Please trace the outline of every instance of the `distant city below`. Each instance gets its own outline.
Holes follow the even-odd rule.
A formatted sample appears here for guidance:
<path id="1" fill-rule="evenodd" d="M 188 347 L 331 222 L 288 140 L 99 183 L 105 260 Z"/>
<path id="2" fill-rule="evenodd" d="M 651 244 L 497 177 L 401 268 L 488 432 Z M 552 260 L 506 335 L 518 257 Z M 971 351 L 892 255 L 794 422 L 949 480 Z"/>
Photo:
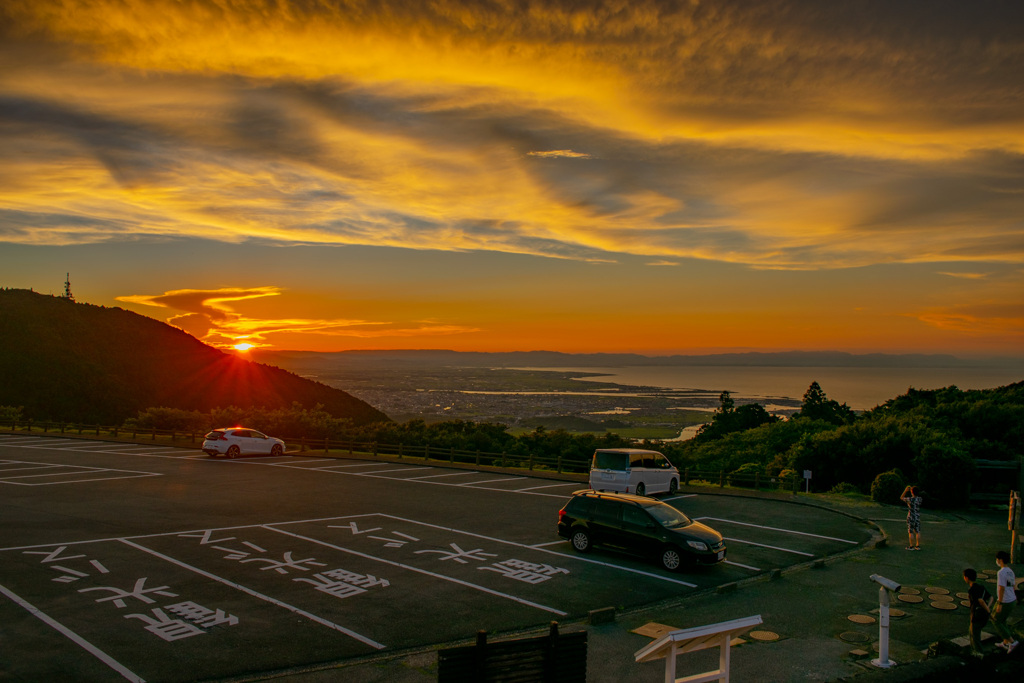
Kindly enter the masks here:
<path id="1" fill-rule="evenodd" d="M 278 366 L 351 393 L 397 420 L 467 420 L 505 423 L 522 430 L 563 428 L 569 431 L 611 431 L 635 438 L 685 438 L 719 406 L 719 394 L 728 390 L 738 405 L 757 402 L 776 415 L 787 416 L 799 409 L 804 391 L 816 380 L 833 400 L 866 411 L 913 388 L 927 390 L 954 385 L 962 389 L 992 388 L 1024 380 L 1024 362 L 1015 359 L 965 360 L 950 356 L 824 353 L 728 354 L 713 356 L 676 356 L 656 358 L 629 354 L 568 354 L 553 352 L 488 353 L 412 350 L 408 351 L 362 351 L 331 353 L 254 351 L 253 359 Z"/>

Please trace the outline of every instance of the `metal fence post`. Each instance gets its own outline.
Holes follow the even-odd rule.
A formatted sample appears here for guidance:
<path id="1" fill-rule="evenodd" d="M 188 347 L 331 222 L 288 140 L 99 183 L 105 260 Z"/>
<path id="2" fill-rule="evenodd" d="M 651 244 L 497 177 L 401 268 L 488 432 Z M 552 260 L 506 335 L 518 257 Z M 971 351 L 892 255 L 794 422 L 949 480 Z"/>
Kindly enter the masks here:
<path id="1" fill-rule="evenodd" d="M 562 456 L 560 453 L 557 457 L 557 471 L 560 475 L 562 472 Z"/>

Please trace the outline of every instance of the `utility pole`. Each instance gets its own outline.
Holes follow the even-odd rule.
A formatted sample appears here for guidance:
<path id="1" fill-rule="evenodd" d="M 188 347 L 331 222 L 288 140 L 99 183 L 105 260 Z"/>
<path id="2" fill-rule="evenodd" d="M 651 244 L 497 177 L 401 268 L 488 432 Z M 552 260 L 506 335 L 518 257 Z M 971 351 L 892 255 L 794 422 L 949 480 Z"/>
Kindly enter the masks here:
<path id="1" fill-rule="evenodd" d="M 70 286 L 70 282 L 69 273 L 67 273 L 66 278 L 64 292 L 64 298 L 65 298 L 73 302 L 75 301 L 74 297 L 71 292 Z"/>

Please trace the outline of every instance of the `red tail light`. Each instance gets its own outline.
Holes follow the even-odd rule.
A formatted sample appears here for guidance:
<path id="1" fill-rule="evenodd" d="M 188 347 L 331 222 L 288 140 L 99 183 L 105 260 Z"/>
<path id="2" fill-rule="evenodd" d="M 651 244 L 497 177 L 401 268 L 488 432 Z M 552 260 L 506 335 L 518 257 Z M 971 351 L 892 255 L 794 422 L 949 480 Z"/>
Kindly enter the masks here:
<path id="1" fill-rule="evenodd" d="M 563 509 L 559 511 L 559 520 L 557 520 L 561 523 L 567 515 L 567 512 Z"/>

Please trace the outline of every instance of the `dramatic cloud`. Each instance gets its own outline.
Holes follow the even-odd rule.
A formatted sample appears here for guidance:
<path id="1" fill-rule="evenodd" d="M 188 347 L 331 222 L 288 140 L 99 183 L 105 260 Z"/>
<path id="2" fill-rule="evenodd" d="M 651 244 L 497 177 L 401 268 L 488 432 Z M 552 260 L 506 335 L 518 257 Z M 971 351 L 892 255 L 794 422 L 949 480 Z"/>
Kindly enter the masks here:
<path id="1" fill-rule="evenodd" d="M 791 0 L 759 3 L 697 2 L 508 3 L 329 0 L 314 3 L 266 1 L 16 0 L 6 3 L 4 47 L 0 49 L 0 240 L 45 246 L 186 235 L 229 242 L 259 240 L 276 244 L 374 245 L 446 250 L 489 250 L 604 262 L 629 253 L 666 260 L 691 257 L 777 269 L 809 269 L 897 262 L 1021 262 L 1024 258 L 1024 105 L 1018 66 L 1024 62 L 1024 10 L 1018 3 L 834 4 Z"/>
<path id="2" fill-rule="evenodd" d="M 268 337 L 285 334 L 309 334 L 363 338 L 429 336 L 460 334 L 476 331 L 472 328 L 428 322 L 417 323 L 412 328 L 388 322 L 342 319 L 270 319 L 249 317 L 236 312 L 230 303 L 281 295 L 281 289 L 274 287 L 253 288 L 226 288 L 214 290 L 198 290 L 190 289 L 170 291 L 159 295 L 133 295 L 116 297 L 117 301 L 174 310 L 181 313 L 167 318 L 167 322 L 214 346 L 230 347 L 244 341 L 254 347 L 265 346 Z"/>

